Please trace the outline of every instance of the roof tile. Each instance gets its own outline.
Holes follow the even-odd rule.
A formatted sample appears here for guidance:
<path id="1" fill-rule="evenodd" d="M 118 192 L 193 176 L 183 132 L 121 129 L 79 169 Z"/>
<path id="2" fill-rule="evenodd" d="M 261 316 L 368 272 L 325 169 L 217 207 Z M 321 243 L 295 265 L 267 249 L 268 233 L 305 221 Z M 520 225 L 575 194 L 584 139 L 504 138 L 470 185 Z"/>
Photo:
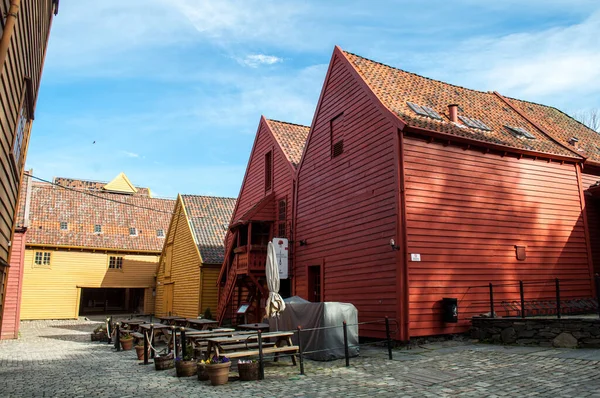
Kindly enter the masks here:
<path id="1" fill-rule="evenodd" d="M 288 160 L 296 169 L 301 158 L 310 128 L 311 127 L 268 119 L 267 121 L 276 140 L 282 149 Z"/>

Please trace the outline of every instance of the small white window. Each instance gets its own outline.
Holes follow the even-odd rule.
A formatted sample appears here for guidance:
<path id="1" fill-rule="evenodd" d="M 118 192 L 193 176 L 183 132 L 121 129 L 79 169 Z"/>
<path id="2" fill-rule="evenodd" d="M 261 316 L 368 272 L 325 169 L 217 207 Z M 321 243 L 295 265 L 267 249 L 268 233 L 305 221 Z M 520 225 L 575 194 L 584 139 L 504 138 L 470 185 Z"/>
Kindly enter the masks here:
<path id="1" fill-rule="evenodd" d="M 35 252 L 34 259 L 34 267 L 39 268 L 46 268 L 50 266 L 51 260 L 51 252 Z"/>
<path id="2" fill-rule="evenodd" d="M 60 229 L 64 231 L 68 230 L 68 223 L 64 221 L 63 221 L 61 222 L 60 223 Z"/>
<path id="3" fill-rule="evenodd" d="M 158 229 L 157 232 L 157 237 L 162 238 L 166 237 L 165 236 L 164 230 L 162 229 Z"/>
<path id="4" fill-rule="evenodd" d="M 102 226 L 100 224 L 96 224 L 94 227 L 94 233 L 98 233 L 96 234 L 102 233 Z"/>
<path id="5" fill-rule="evenodd" d="M 110 256 L 109 259 L 109 269 L 114 269 L 121 270 L 123 267 L 123 257 Z"/>
<path id="6" fill-rule="evenodd" d="M 130 236 L 137 236 L 138 234 L 138 232 L 136 228 L 135 227 L 131 227 L 130 226 L 129 231 Z"/>

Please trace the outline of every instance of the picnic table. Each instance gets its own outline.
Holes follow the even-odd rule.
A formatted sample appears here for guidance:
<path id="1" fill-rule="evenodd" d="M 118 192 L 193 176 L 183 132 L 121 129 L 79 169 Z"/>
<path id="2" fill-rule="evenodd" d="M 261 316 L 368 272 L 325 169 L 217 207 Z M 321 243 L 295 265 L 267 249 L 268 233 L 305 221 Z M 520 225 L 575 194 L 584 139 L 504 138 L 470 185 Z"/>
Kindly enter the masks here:
<path id="1" fill-rule="evenodd" d="M 233 329 L 222 328 L 224 329 L 216 329 L 212 331 L 198 331 L 186 333 L 186 339 L 191 343 L 194 348 L 199 347 L 207 347 L 207 339 L 211 338 L 222 337 L 229 337 L 233 336 L 237 334 L 242 334 L 246 335 L 254 333 L 252 332 L 237 332 Z"/>
<path id="2" fill-rule="evenodd" d="M 153 332 L 154 336 L 150 336 L 150 339 L 163 336 L 166 342 L 170 341 L 170 337 L 167 332 L 172 326 L 161 324 L 146 324 L 148 323 L 139 325 L 139 328 L 142 333 L 139 337 L 134 335 L 135 338 L 143 338 L 143 334 L 150 332 L 151 328 L 153 328 Z"/>
<path id="3" fill-rule="evenodd" d="M 246 333 L 242 332 L 229 337 L 215 337 L 207 338 L 207 358 L 213 354 L 217 356 L 225 355 L 229 358 L 237 358 L 255 356 L 259 355 L 258 344 L 258 333 Z M 274 332 L 262 333 L 263 345 L 263 354 L 275 354 L 275 361 L 278 361 L 280 354 L 290 354 L 293 365 L 296 365 L 296 355 L 300 347 L 293 345 L 291 338 L 295 332 L 282 332 Z M 276 341 L 270 343 L 271 338 Z"/>
<path id="4" fill-rule="evenodd" d="M 145 320 L 139 319 L 124 319 L 116 321 L 121 324 L 122 331 L 123 330 L 130 329 L 127 331 L 131 331 L 134 332 L 138 330 L 140 325 L 144 324 L 147 322 Z"/>
<path id="5" fill-rule="evenodd" d="M 260 330 L 262 332 L 268 332 L 270 327 L 271 326 L 267 323 L 254 323 L 250 324 L 243 324 L 236 326 L 241 330 L 252 330 L 256 331 Z"/>
<path id="6" fill-rule="evenodd" d="M 180 320 L 186 321 L 185 320 L 187 319 L 179 316 L 164 316 L 162 317 L 156 317 L 159 319 L 161 323 L 169 325 L 176 325 L 176 322 Z"/>
<path id="7" fill-rule="evenodd" d="M 214 320 L 205 319 L 201 319 L 189 318 L 188 317 L 186 326 L 191 327 L 193 327 L 200 330 L 207 330 L 210 328 L 218 327 L 218 322 Z"/>

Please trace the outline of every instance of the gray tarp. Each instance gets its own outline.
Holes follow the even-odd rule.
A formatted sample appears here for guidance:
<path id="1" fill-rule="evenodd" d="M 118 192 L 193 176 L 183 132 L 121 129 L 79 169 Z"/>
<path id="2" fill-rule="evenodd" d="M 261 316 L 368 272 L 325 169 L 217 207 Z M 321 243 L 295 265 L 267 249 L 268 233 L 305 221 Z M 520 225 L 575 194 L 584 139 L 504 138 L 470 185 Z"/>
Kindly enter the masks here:
<path id="1" fill-rule="evenodd" d="M 304 329 L 309 329 L 321 327 L 339 326 L 335 328 L 302 332 L 302 343 L 304 352 L 328 349 L 328 351 L 309 353 L 304 356 L 315 360 L 331 360 L 344 358 L 344 345 L 342 324 L 344 320 L 350 325 L 356 325 L 358 321 L 358 313 L 356 308 L 353 304 L 336 302 L 314 303 L 308 302 L 300 298 L 294 297 L 283 300 L 287 303 L 286 308 L 280 315 L 278 322 L 278 330 L 295 330 L 299 325 Z M 349 346 L 358 345 L 359 341 L 358 326 L 347 326 Z M 357 356 L 359 352 L 358 347 L 350 347 L 350 356 Z M 276 325 L 274 319 L 269 319 L 270 329 L 275 331 Z M 293 335 L 294 344 L 298 344 L 297 336 Z"/>

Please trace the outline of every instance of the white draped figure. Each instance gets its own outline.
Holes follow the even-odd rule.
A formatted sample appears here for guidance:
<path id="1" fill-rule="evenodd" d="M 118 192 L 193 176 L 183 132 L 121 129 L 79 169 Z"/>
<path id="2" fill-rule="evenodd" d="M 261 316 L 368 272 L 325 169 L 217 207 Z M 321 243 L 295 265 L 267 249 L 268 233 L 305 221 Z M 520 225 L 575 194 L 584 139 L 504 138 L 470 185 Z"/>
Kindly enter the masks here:
<path id="1" fill-rule="evenodd" d="M 280 285 L 280 280 L 275 247 L 273 243 L 269 241 L 267 250 L 266 273 L 267 284 L 269 291 L 269 295 L 267 300 L 265 309 L 267 317 L 277 317 L 285 308 L 285 304 L 279 293 Z"/>

